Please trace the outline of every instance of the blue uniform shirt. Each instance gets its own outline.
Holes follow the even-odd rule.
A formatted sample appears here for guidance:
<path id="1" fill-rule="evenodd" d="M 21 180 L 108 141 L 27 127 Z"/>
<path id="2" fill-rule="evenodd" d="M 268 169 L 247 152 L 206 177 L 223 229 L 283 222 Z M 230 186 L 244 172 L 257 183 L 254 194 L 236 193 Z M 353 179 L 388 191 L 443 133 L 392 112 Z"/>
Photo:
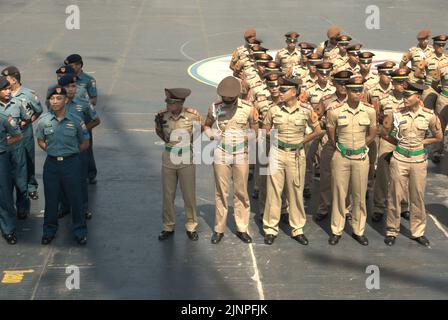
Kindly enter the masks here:
<path id="1" fill-rule="evenodd" d="M 13 118 L 9 116 L 2 111 L 0 111 L 0 152 L 3 152 L 7 150 L 6 142 L 6 138 L 8 135 L 11 136 L 16 136 L 21 134 L 20 130 L 18 126 L 15 122 Z"/>
<path id="2" fill-rule="evenodd" d="M 75 115 L 66 111 L 64 119 L 58 121 L 55 115 L 51 112 L 49 112 L 42 116 L 37 125 L 36 134 L 37 139 L 43 140 L 47 146 L 46 150 L 47 154 L 54 157 L 61 156 L 68 156 L 79 153 L 79 144 L 85 140 L 89 140 L 90 135 L 82 119 Z"/>
<path id="3" fill-rule="evenodd" d="M 37 95 L 34 91 L 23 86 L 22 85 L 18 93 L 10 99 L 13 100 L 22 107 L 25 111 L 26 116 L 25 116 L 24 120 L 28 120 L 36 113 L 42 113 L 43 109 L 40 101 Z M 33 132 L 32 125 L 28 124 L 23 130 L 24 136 L 32 136 Z"/>
<path id="4" fill-rule="evenodd" d="M 96 97 L 97 95 L 96 81 L 95 80 L 92 76 L 87 74 L 82 71 L 78 77 L 78 78 L 76 82 L 77 86 L 77 90 L 76 97 L 80 100 L 86 102 L 88 102 L 90 97 L 91 98 Z"/>
<path id="5" fill-rule="evenodd" d="M 91 120 L 95 120 L 99 117 L 98 116 L 95 109 L 94 108 L 90 103 L 86 103 L 79 100 L 75 97 L 75 99 L 71 101 L 66 105 L 66 109 L 69 113 L 73 113 L 79 117 L 86 123 L 90 122 Z"/>

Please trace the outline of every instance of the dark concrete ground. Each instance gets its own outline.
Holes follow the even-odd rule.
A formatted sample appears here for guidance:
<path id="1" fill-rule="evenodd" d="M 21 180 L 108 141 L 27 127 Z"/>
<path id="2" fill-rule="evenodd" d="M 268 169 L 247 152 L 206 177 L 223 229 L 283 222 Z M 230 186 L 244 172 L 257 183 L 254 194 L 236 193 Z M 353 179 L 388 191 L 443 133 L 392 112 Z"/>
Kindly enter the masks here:
<path id="1" fill-rule="evenodd" d="M 344 30 L 367 47 L 386 50 L 403 51 L 413 45 L 416 32 L 423 27 L 430 27 L 434 34 L 446 33 L 445 15 L 448 3 L 442 0 L 418 1 L 205 1 L 201 0 L 173 1 L 64 1 L 32 0 L 27 1 L 1 1 L 0 6 L 0 66 L 14 64 L 22 70 L 23 83 L 43 96 L 55 77 L 54 71 L 68 54 L 76 52 L 84 56 L 85 70 L 97 78 L 99 94 L 98 111 L 103 123 L 95 132 L 95 153 L 99 172 L 97 185 L 90 186 L 91 206 L 94 216 L 89 223 L 89 244 L 85 247 L 76 246 L 69 231 L 69 217 L 63 218 L 56 240 L 49 246 L 40 246 L 43 205 L 42 168 L 45 154 L 37 150 L 37 175 L 41 184 L 41 199 L 33 202 L 31 218 L 18 224 L 19 244 L 11 247 L 0 241 L 0 271 L 29 270 L 19 284 L 0 283 L 0 299 L 358 299 L 448 299 L 448 210 L 446 177 L 448 164 L 446 159 L 437 167 L 430 163 L 427 183 L 428 237 L 433 244 L 429 250 L 408 239 L 408 222 L 403 221 L 402 234 L 393 248 L 386 247 L 383 242 L 383 225 L 368 225 L 366 234 L 372 244 L 364 248 L 351 239 L 349 225 L 339 246 L 331 247 L 327 244 L 329 220 L 318 224 L 310 219 L 317 206 L 316 196 L 307 205 L 308 221 L 305 231 L 311 244 L 304 248 L 289 238 L 286 225 L 272 247 L 264 246 L 254 203 L 250 231 L 254 238 L 253 245 L 243 244 L 233 233 L 235 224 L 229 219 L 229 228 L 222 244 L 210 245 L 214 216 L 214 191 L 211 166 L 199 166 L 197 176 L 197 195 L 200 214 L 199 242 L 188 241 L 183 229 L 183 206 L 180 194 L 176 200 L 178 223 L 174 239 L 161 243 L 156 239 L 161 227 L 161 190 L 160 171 L 162 146 L 153 129 L 154 112 L 164 107 L 164 87 L 188 86 L 194 92 L 187 102 L 204 113 L 216 96 L 215 89 L 197 82 L 188 76 L 186 70 L 194 61 L 229 53 L 242 42 L 242 30 L 253 25 L 269 48 L 280 48 L 283 44 L 283 33 L 297 29 L 304 39 L 315 43 L 324 38 L 327 27 L 334 23 L 343 26 Z M 81 30 L 65 30 L 65 7 L 77 3 L 81 11 Z M 381 30 L 365 29 L 365 9 L 372 3 L 381 9 Z M 366 268 L 376 264 L 381 271 L 380 290 L 366 290 Z M 80 290 L 66 289 L 66 268 L 69 264 L 80 267 Z"/>

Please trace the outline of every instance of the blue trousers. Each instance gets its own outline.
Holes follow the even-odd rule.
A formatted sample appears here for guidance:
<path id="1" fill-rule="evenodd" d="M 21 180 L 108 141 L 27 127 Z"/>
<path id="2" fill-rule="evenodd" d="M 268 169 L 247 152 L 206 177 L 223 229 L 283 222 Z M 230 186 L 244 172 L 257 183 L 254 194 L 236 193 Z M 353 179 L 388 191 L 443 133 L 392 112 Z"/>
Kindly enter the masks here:
<path id="1" fill-rule="evenodd" d="M 97 175 L 97 170 L 96 163 L 94 158 L 93 149 L 93 135 L 92 131 L 89 131 L 90 135 L 90 145 L 88 149 L 87 148 L 88 156 L 88 178 L 91 179 L 96 177 Z"/>
<path id="2" fill-rule="evenodd" d="M 11 172 L 11 165 L 9 155 L 8 153 L 2 153 L 0 156 L 0 227 L 2 234 L 6 235 L 15 232 L 16 222 L 16 214 L 14 208 L 13 200 L 12 187 L 13 182 Z"/>
<path id="3" fill-rule="evenodd" d="M 85 217 L 83 210 L 82 179 L 81 160 L 79 154 L 63 161 L 59 161 L 47 157 L 44 166 L 43 177 L 45 197 L 45 211 L 43 229 L 43 235 L 51 237 L 56 234 L 58 226 L 58 208 L 61 192 L 65 190 L 65 194 L 69 205 L 71 209 L 72 223 L 72 228 L 73 232 L 76 237 L 83 237 L 87 235 L 87 227 Z"/>
<path id="4" fill-rule="evenodd" d="M 28 192 L 36 192 L 38 188 L 38 183 L 35 177 L 35 142 L 34 137 L 32 134 L 31 136 L 27 135 L 29 136 L 24 136 L 23 143 L 24 144 L 27 163 L 27 181 L 28 187 L 27 185 Z"/>
<path id="5" fill-rule="evenodd" d="M 18 213 L 30 213 L 30 201 L 28 197 L 28 176 L 27 161 L 26 150 L 21 140 L 16 146 L 15 144 L 9 153 L 12 169 L 13 185 L 16 191 L 16 208 Z"/>

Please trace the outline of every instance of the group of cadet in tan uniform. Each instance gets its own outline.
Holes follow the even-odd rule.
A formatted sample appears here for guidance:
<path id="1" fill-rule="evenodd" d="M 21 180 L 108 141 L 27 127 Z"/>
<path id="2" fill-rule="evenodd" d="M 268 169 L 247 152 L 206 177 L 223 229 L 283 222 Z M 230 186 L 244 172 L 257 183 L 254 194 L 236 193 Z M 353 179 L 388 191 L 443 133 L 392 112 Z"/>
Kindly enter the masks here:
<path id="1" fill-rule="evenodd" d="M 306 218 L 304 199 L 311 197 L 310 185 L 315 174 L 320 174 L 319 210 L 314 216 L 317 222 L 331 216 L 331 235 L 328 243 L 335 246 L 340 240 L 347 220 L 351 221 L 352 237 L 362 245 L 368 245 L 368 238 L 364 235 L 367 216 L 366 201 L 369 189 L 373 192 L 374 212 L 371 220 L 378 223 L 386 216 L 385 244 L 392 246 L 399 233 L 401 217 L 410 220 L 411 238 L 424 246 L 429 246 L 431 242 L 425 237 L 426 219 L 424 200 L 427 166 L 427 146 L 432 145 L 432 161 L 439 163 L 443 149 L 443 134 L 448 121 L 448 61 L 444 49 L 448 36 L 442 35 L 433 37 L 433 45 L 429 45 L 430 31 L 424 28 L 417 35 L 418 44 L 405 53 L 399 65 L 389 60 L 376 66 L 377 74 L 371 69 L 374 53 L 361 50 L 362 44 L 356 43 L 337 26 L 333 26 L 327 32 L 328 40 L 316 45 L 306 42 L 297 43 L 300 36 L 297 32 L 286 32 L 286 47 L 278 51 L 275 57 L 270 56 L 257 38 L 255 29 L 247 29 L 244 33 L 245 44 L 233 52 L 230 64 L 233 75 L 225 78 L 219 83 L 217 90 L 220 99 L 211 105 L 204 119 L 196 109 L 184 107 L 184 101 L 192 91 L 183 88 L 165 89 L 167 107 L 156 115 L 156 133 L 165 143 L 162 169 L 163 191 L 163 229 L 158 240 L 168 239 L 174 234 L 175 222 L 174 200 L 178 179 L 181 187 L 185 205 L 187 235 L 192 240 L 198 240 L 195 188 L 195 165 L 192 161 L 193 122 L 198 123 L 201 131 L 217 145 L 214 150 L 215 204 L 215 224 L 211 242 L 215 244 L 222 240 L 226 226 L 229 193 L 233 188 L 233 201 L 237 235 L 244 243 L 253 241 L 248 232 L 250 205 L 248 191 L 249 169 L 249 149 L 253 141 L 257 141 L 253 199 L 258 199 L 263 225 L 265 244 L 272 245 L 279 232 L 279 223 L 285 216 L 291 228 L 291 237 L 303 245 L 310 243 L 304 233 Z M 185 129 L 191 139 L 183 140 L 173 133 L 177 129 Z M 183 155 L 184 162 L 173 164 L 173 159 Z M 261 161 L 261 154 L 267 154 L 268 161 Z"/>

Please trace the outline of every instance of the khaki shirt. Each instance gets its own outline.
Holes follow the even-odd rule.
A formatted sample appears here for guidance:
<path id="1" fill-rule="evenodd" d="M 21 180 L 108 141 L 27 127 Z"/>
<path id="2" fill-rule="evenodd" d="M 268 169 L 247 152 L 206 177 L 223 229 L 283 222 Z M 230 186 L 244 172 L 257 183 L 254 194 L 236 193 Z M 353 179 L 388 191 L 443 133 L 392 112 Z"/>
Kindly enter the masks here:
<path id="1" fill-rule="evenodd" d="M 333 45 L 327 40 L 328 41 L 321 42 L 318 47 L 322 52 L 323 57 L 325 61 L 333 61 L 339 54 L 339 47 L 338 49 L 337 45 Z"/>
<path id="2" fill-rule="evenodd" d="M 333 73 L 339 72 L 335 70 L 342 68 L 341 67 L 348 63 L 349 58 L 347 54 L 344 56 L 338 55 L 332 60 L 329 62 L 333 63 Z M 346 69 L 342 69 L 340 70 L 344 70 Z"/>
<path id="3" fill-rule="evenodd" d="M 440 123 L 433 110 L 420 106 L 417 113 L 412 113 L 409 108 L 403 108 L 398 112 L 393 112 L 393 128 L 397 130 L 398 146 L 407 150 L 420 150 L 424 148 L 423 143 L 428 129 L 434 136 L 439 133 L 442 134 Z M 422 154 L 417 156 L 413 156 L 407 157 L 394 150 L 393 156 L 398 160 L 404 162 L 422 162 L 426 160 L 426 154 Z"/>
<path id="4" fill-rule="evenodd" d="M 366 88 L 370 88 L 375 86 L 375 85 L 379 83 L 379 75 L 375 74 L 371 71 L 369 71 L 369 72 L 365 78 L 364 79 L 364 85 Z"/>
<path id="5" fill-rule="evenodd" d="M 340 71 L 345 71 L 343 70 L 349 71 L 353 73 L 353 75 L 359 75 L 360 73 L 360 67 L 357 63 L 353 68 L 348 61 L 346 63 L 335 68 L 333 68 L 333 74 L 334 74 Z"/>
<path id="6" fill-rule="evenodd" d="M 320 101 L 323 96 L 329 95 L 333 94 L 336 90 L 334 86 L 328 81 L 325 87 L 321 89 L 321 87 L 318 82 L 317 82 L 306 90 L 308 98 L 308 102 L 311 104 L 313 108 L 316 108 Z"/>
<path id="7" fill-rule="evenodd" d="M 278 51 L 275 58 L 275 61 L 280 64 L 282 70 L 287 70 L 287 69 L 300 64 L 301 58 L 301 53 L 299 49 L 297 48 L 296 47 L 292 53 L 289 52 L 287 48 L 283 48 Z"/>
<path id="8" fill-rule="evenodd" d="M 377 84 L 370 88 L 366 88 L 369 96 L 369 102 L 374 104 L 374 100 L 378 100 L 379 101 L 388 97 L 393 89 L 393 87 L 392 83 L 390 83 L 387 89 L 383 89 L 380 84 L 381 83 L 377 83 Z"/>
<path id="9" fill-rule="evenodd" d="M 316 74 L 315 78 L 311 78 L 310 74 L 308 72 L 308 75 L 303 78 L 300 87 L 301 87 L 301 91 L 305 91 L 309 89 L 310 88 L 315 85 L 318 79 L 317 75 Z"/>
<path id="10" fill-rule="evenodd" d="M 433 82 L 431 81 L 436 81 L 440 80 L 441 73 L 441 69 L 447 66 L 448 66 L 448 57 L 446 54 L 442 54 L 439 58 L 434 54 L 433 54 L 427 59 L 427 63 L 425 67 L 426 78 L 427 84 L 431 84 Z"/>
<path id="11" fill-rule="evenodd" d="M 304 141 L 307 126 L 314 128 L 318 126 L 318 118 L 316 114 L 308 104 L 297 101 L 296 105 L 292 108 L 285 107 L 285 104 L 277 105 L 272 106 L 268 111 L 264 120 L 264 125 L 269 125 L 272 129 L 276 129 L 278 132 L 277 139 L 288 144 L 298 144 Z"/>
<path id="12" fill-rule="evenodd" d="M 254 61 L 249 57 L 250 55 L 249 47 L 246 43 L 246 45 L 238 47 L 232 54 L 232 55 L 229 67 L 232 71 L 238 71 L 246 64 L 254 64 Z"/>
<path id="13" fill-rule="evenodd" d="M 309 75 L 309 70 L 307 66 L 305 65 L 296 65 L 295 67 L 294 65 L 292 72 L 292 76 L 296 79 L 302 79 Z"/>
<path id="14" fill-rule="evenodd" d="M 338 107 L 329 110 L 327 114 L 327 128 L 335 128 L 336 132 L 336 141 L 348 149 L 358 149 L 365 146 L 365 140 L 369 133 L 370 128 L 376 128 L 376 112 L 372 107 L 361 102 L 359 103 L 357 108 L 353 109 L 349 107 L 348 103 L 345 102 Z M 362 158 L 366 155 L 361 154 L 359 155 L 346 156 L 351 159 L 358 159 Z"/>
<path id="15" fill-rule="evenodd" d="M 423 60 L 428 58 L 434 53 L 434 49 L 431 45 L 427 45 L 427 46 L 424 50 L 418 47 L 411 47 L 408 51 L 404 53 L 402 60 L 402 63 L 406 63 L 406 65 L 408 61 L 411 61 L 411 67 L 414 71 L 416 69 L 418 64 Z"/>
<path id="16" fill-rule="evenodd" d="M 180 114 L 176 117 L 170 112 L 166 110 L 160 111 L 163 115 L 163 121 L 162 130 L 163 134 L 169 141 L 165 143 L 165 147 L 174 148 L 173 150 L 177 150 L 183 148 L 187 148 L 191 145 L 193 137 L 193 123 L 195 123 L 199 126 L 199 130 L 204 124 L 204 120 L 197 110 L 192 108 L 184 108 Z M 179 169 L 193 163 L 192 160 L 193 152 L 187 150 L 183 153 L 189 152 L 186 159 L 190 159 L 191 162 L 186 161 L 186 163 L 178 164 L 174 164 L 171 160 L 170 155 L 170 151 L 165 150 L 162 156 L 163 160 L 163 166 L 175 169 Z M 188 134 L 190 138 L 187 143 L 183 137 L 183 134 Z"/>

